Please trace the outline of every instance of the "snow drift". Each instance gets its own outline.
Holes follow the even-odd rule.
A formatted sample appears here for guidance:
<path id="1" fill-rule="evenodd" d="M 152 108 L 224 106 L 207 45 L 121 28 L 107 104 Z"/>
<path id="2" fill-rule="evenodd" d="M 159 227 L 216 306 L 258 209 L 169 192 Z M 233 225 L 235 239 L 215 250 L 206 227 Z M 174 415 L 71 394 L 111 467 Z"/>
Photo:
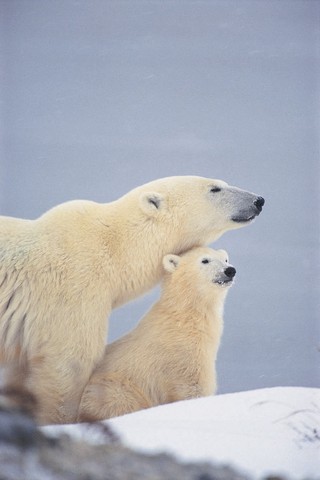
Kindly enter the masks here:
<path id="1" fill-rule="evenodd" d="M 229 465 L 254 478 L 260 478 L 270 475 L 281 475 L 295 479 L 315 479 L 320 477 L 320 390 L 300 387 L 277 387 L 237 393 L 220 395 L 184 401 L 157 407 L 109 420 L 108 424 L 117 432 L 125 445 L 143 452 L 152 453 L 164 452 L 172 454 L 181 460 L 190 462 L 199 461 L 207 461 L 217 464 Z M 44 426 L 46 434 L 57 435 L 64 431 L 72 436 L 84 438 L 91 443 L 98 443 L 104 440 L 82 425 Z"/>

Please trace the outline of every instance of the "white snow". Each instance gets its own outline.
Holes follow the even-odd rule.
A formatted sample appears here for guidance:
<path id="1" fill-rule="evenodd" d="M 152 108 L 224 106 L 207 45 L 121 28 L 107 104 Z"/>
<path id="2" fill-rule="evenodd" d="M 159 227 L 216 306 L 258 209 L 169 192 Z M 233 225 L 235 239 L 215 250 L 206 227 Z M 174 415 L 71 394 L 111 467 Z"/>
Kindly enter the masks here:
<path id="1" fill-rule="evenodd" d="M 295 479 L 320 479 L 320 389 L 296 387 L 277 387 L 183 401 L 161 406 L 112 419 L 108 421 L 125 444 L 140 451 L 149 453 L 164 452 L 170 453 L 183 461 L 207 461 L 217 464 L 226 464 L 234 466 L 253 478 L 260 478 L 273 474 L 281 475 Z M 83 425 L 42 427 L 48 434 L 55 435 L 63 431 L 73 436 L 85 438 L 92 443 L 99 443 L 103 441 L 101 437 Z"/>

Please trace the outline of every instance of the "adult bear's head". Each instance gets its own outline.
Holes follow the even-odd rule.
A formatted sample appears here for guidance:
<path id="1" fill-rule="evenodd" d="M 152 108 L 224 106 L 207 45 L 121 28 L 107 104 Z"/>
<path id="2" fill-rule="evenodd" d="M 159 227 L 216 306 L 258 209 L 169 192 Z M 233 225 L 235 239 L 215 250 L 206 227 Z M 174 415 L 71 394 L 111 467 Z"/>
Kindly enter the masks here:
<path id="1" fill-rule="evenodd" d="M 156 180 L 135 189 L 128 194 L 138 196 L 140 208 L 147 220 L 166 225 L 168 235 L 176 231 L 180 237 L 185 239 L 186 247 L 209 243 L 220 237 L 224 232 L 244 226 L 250 223 L 261 213 L 265 200 L 259 195 L 229 185 L 223 181 L 194 176 L 176 176 Z"/>

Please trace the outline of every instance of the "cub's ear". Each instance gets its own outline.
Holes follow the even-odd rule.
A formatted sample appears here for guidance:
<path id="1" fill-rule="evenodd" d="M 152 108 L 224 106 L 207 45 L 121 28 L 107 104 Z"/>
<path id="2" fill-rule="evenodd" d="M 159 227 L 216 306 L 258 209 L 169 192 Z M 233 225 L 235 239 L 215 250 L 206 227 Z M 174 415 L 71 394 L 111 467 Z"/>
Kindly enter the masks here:
<path id="1" fill-rule="evenodd" d="M 163 259 L 163 265 L 165 270 L 170 273 L 174 272 L 177 268 L 180 262 L 180 257 L 177 255 L 171 254 L 167 254 Z"/>
<path id="2" fill-rule="evenodd" d="M 164 198 L 160 193 L 156 192 L 146 192 L 142 193 L 139 199 L 140 206 L 143 211 L 144 212 L 149 215 L 152 216 L 156 215 L 158 212 L 164 208 Z"/>

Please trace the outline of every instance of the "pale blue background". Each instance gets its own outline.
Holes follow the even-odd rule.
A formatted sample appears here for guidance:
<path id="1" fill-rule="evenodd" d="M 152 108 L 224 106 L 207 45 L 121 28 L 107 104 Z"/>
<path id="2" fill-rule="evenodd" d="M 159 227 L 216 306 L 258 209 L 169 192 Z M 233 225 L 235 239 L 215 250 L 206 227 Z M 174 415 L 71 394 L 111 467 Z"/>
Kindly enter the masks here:
<path id="1" fill-rule="evenodd" d="M 218 178 L 265 196 L 266 204 L 262 216 L 250 227 L 226 234 L 216 245 L 227 249 L 238 272 L 236 284 L 229 295 L 225 315 L 225 330 L 218 363 L 220 393 L 277 385 L 319 386 L 319 73 L 317 26 L 319 22 L 320 3 L 316 1 L 203 1 L 1 0 L 1 120 L 0 209 L 2 214 L 34 218 L 53 205 L 73 198 L 85 198 L 103 202 L 115 199 L 133 187 L 158 177 L 191 174 Z M 131 328 L 157 296 L 155 292 L 113 313 L 109 338 L 113 339 Z"/>

